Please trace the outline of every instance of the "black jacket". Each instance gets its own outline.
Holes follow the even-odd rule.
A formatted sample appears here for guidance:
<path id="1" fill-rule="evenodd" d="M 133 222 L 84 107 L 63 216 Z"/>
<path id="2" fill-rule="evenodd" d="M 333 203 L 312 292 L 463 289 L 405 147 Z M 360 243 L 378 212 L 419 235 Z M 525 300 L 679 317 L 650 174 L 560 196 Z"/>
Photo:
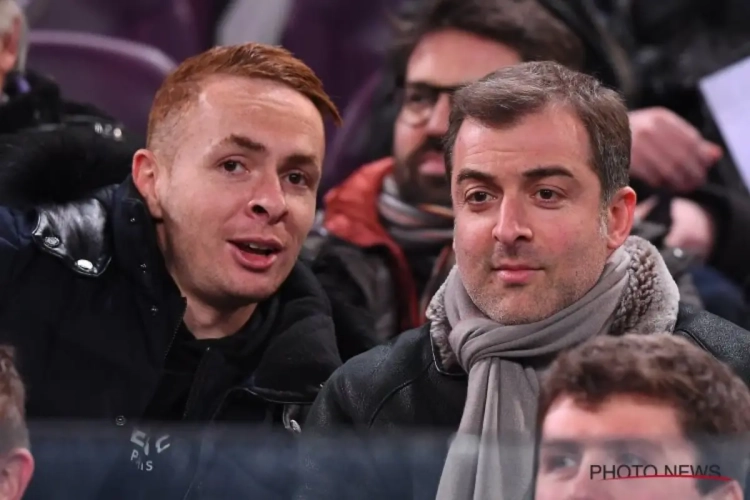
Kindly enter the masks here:
<path id="1" fill-rule="evenodd" d="M 2 91 L 3 99 L 0 103 L 0 134 L 12 134 L 25 131 L 67 128 L 89 130 L 118 142 L 129 142 L 140 145 L 142 139 L 125 130 L 123 126 L 116 118 L 89 104 L 68 101 L 64 99 L 56 82 L 32 71 L 21 74 L 16 72 L 9 73 Z"/>
<path id="2" fill-rule="evenodd" d="M 459 367 L 447 369 L 443 366 L 433 345 L 427 325 L 401 334 L 388 344 L 380 346 L 350 360 L 334 373 L 318 397 L 308 417 L 307 425 L 309 429 L 318 431 L 342 426 L 386 430 L 394 426 L 418 426 L 424 428 L 444 428 L 457 429 L 464 407 L 468 377 Z M 709 313 L 681 305 L 674 334 L 687 338 L 730 366 L 750 386 L 750 332 Z"/>
<path id="3" fill-rule="evenodd" d="M 320 393 L 308 417 L 307 432 L 311 434 L 342 434 L 348 430 L 371 431 L 383 441 L 387 436 L 398 439 L 394 431 L 425 431 L 445 435 L 443 453 L 448 451 L 447 434 L 457 431 L 463 412 L 467 391 L 468 375 L 459 367 L 444 367 L 429 332 L 429 324 L 402 334 L 389 343 L 349 360 L 343 367 L 336 371 Z M 444 454 L 436 457 L 421 469 L 409 468 L 407 463 L 393 469 L 382 462 L 377 468 L 367 437 L 358 437 L 358 456 L 348 461 L 346 483 L 363 493 L 358 498 L 386 498 L 384 488 L 391 488 L 388 498 L 409 498 L 409 488 L 417 477 L 423 491 L 419 498 L 433 498 L 436 491 Z M 750 385 L 750 333 L 716 316 L 681 305 L 674 334 L 686 337 L 732 367 L 745 382 Z M 329 465 L 312 449 L 307 460 L 308 474 L 304 498 L 346 498 L 347 486 L 334 486 L 340 478 Z M 433 491 L 425 491 L 424 467 L 430 469 Z M 420 441 L 412 441 L 409 446 L 417 446 Z M 436 446 L 433 439 L 429 446 Z M 342 494 L 331 496 L 334 491 Z M 385 483 L 382 476 L 390 479 Z"/>
<path id="4" fill-rule="evenodd" d="M 69 201 L 32 208 L 16 190 L 0 188 L 0 245 L 0 343 L 9 343 L 16 348 L 19 369 L 27 388 L 27 413 L 29 420 L 51 419 L 90 420 L 110 426 L 108 440 L 123 444 L 119 459 L 127 464 L 133 449 L 145 451 L 149 436 L 136 437 L 136 431 L 157 387 L 164 363 L 185 311 L 186 303 L 166 271 L 149 213 L 130 180 L 84 195 L 71 191 Z M 326 378 L 340 365 L 329 301 L 310 271 L 298 264 L 277 294 L 278 307 L 271 336 L 256 367 L 240 384 L 212 389 L 223 396 L 199 412 L 218 422 L 227 418 L 298 432 L 306 413 Z M 69 186 L 79 174 L 91 185 L 113 171 L 100 165 L 69 165 L 63 162 L 75 153 L 47 148 L 47 162 L 36 156 L 34 163 L 17 161 L 28 150 L 17 150 L 13 158 L 0 158 L 0 165 L 11 166 L 0 178 L 9 185 L 32 186 L 35 191 L 27 195 L 38 202 L 40 193 L 53 191 L 58 180 L 66 177 L 60 170 L 46 178 L 51 169 L 65 169 Z M 212 465 L 207 443 L 202 437 L 190 446 L 171 445 L 175 461 L 164 466 L 175 479 L 171 493 L 200 492 L 200 471 Z M 205 353 L 194 379 L 206 387 L 214 385 L 226 361 L 213 351 Z M 66 488 L 45 481 L 45 463 L 40 463 L 28 498 L 34 498 L 34 488 Z M 188 466 L 179 461 L 190 454 L 195 458 Z M 104 467 L 94 454 L 90 467 Z M 31 439 L 35 449 L 44 449 L 44 443 Z M 87 481 L 98 475 L 87 471 Z"/>

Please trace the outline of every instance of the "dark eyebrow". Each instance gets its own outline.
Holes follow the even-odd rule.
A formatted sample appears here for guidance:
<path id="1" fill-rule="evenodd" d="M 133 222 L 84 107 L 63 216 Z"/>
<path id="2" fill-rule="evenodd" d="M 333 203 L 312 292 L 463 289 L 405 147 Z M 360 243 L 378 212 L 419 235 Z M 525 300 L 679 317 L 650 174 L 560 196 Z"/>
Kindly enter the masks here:
<path id="1" fill-rule="evenodd" d="M 433 84 L 426 81 L 414 80 L 414 81 L 406 81 L 404 87 L 419 90 L 427 90 L 452 93 L 456 91 L 466 84 L 448 85 L 443 85 Z"/>
<path id="2" fill-rule="evenodd" d="M 584 444 L 579 441 L 570 439 L 549 439 L 543 440 L 540 444 L 540 448 L 547 450 L 555 450 L 565 452 L 576 452 L 580 450 Z"/>
<path id="3" fill-rule="evenodd" d="M 284 166 L 287 168 L 300 168 L 312 166 L 313 167 L 317 167 L 319 163 L 317 156 L 300 153 L 292 154 L 284 159 Z"/>
<path id="4" fill-rule="evenodd" d="M 221 141 L 221 144 L 232 144 L 253 152 L 257 152 L 262 153 L 266 151 L 266 147 L 261 143 L 254 140 L 246 136 L 236 134 L 232 134 L 227 137 Z"/>
<path id="5" fill-rule="evenodd" d="M 636 438 L 628 438 L 624 439 L 611 439 L 605 441 L 605 446 L 617 452 L 632 451 L 635 449 L 645 452 L 657 453 L 663 450 L 663 446 L 660 444 L 648 439 Z"/>
<path id="6" fill-rule="evenodd" d="M 560 166 L 540 166 L 535 168 L 528 170 L 523 173 L 524 178 L 531 180 L 538 180 L 549 177 L 561 176 L 573 179 L 575 178 L 571 171 L 564 167 Z"/>
<path id="7" fill-rule="evenodd" d="M 221 144 L 232 144 L 252 152 L 264 153 L 268 150 L 265 145 L 244 135 L 232 134 L 221 141 Z M 315 156 L 302 153 L 295 153 L 285 158 L 283 163 L 285 168 L 301 168 L 309 165 L 313 166 L 317 166 L 319 162 Z"/>
<path id="8" fill-rule="evenodd" d="M 618 453 L 627 452 L 643 452 L 658 453 L 663 450 L 663 446 L 651 440 L 635 438 L 604 438 L 602 439 L 574 440 L 575 439 L 543 439 L 540 444 L 540 448 L 546 450 L 562 452 L 574 452 L 586 446 L 592 445 L 602 447 L 610 451 Z"/>
<path id="9" fill-rule="evenodd" d="M 456 184 L 460 184 L 466 181 L 472 180 L 477 181 L 484 183 L 490 184 L 494 184 L 495 179 L 491 174 L 470 168 L 462 168 L 458 173 L 456 179 Z"/>

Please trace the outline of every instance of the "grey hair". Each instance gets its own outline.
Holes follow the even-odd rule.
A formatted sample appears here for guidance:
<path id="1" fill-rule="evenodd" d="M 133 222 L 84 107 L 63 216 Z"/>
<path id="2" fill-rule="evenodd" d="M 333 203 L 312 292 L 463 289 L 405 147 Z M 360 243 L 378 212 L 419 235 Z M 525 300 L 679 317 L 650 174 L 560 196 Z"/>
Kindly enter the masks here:
<path id="1" fill-rule="evenodd" d="M 631 139 L 627 109 L 621 96 L 615 91 L 605 87 L 593 77 L 572 70 L 552 61 L 523 63 L 498 70 L 475 82 L 463 87 L 454 95 L 449 122 L 449 128 L 444 140 L 444 151 L 447 174 L 451 176 L 454 145 L 463 122 L 468 119 L 497 128 L 512 126 L 527 116 L 551 106 L 565 106 L 573 110 L 587 131 L 592 156 L 591 165 L 600 180 L 603 203 L 608 203 L 619 189 L 629 184 L 629 171 Z"/>
<path id="2" fill-rule="evenodd" d="M 14 71 L 25 72 L 28 50 L 28 24 L 23 10 L 15 0 L 0 0 L 0 35 L 6 35 L 12 30 L 16 19 L 20 19 L 20 26 L 19 47 Z"/>

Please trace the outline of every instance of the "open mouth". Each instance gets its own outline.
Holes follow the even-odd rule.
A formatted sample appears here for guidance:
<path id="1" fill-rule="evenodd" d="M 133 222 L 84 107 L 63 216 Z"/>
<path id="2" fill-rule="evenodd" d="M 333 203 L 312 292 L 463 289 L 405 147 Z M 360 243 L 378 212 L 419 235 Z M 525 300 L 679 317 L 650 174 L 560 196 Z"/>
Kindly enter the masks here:
<path id="1" fill-rule="evenodd" d="M 241 251 L 258 255 L 265 256 L 269 256 L 279 252 L 281 250 L 274 246 L 270 245 L 266 245 L 253 243 L 237 242 L 233 242 L 234 245 L 238 247 Z"/>

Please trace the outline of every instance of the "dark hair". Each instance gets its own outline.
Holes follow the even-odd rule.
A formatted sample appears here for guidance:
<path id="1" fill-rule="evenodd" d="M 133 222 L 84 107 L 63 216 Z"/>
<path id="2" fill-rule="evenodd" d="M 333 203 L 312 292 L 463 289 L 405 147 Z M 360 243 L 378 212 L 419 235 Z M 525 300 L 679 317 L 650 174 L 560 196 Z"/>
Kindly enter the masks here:
<path id="1" fill-rule="evenodd" d="M 668 333 L 647 335 L 637 334 L 598 337 L 578 347 L 563 353 L 553 362 L 543 378 L 539 406 L 539 429 L 553 403 L 562 397 L 568 396 L 585 408 L 596 408 L 612 396 L 619 395 L 639 396 L 672 406 L 676 411 L 684 435 L 695 443 L 702 458 L 708 458 L 711 463 L 721 462 L 721 474 L 744 482 L 745 463 L 735 456 L 732 460 L 718 450 L 729 444 L 718 441 L 750 432 L 750 391 L 743 381 L 726 365 L 687 340 Z M 704 493 L 718 482 L 707 480 L 698 482 Z M 705 437 L 716 437 L 710 443 Z"/>
<path id="2" fill-rule="evenodd" d="M 6 453 L 14 448 L 29 448 L 29 436 L 25 421 L 25 388 L 14 362 L 14 349 L 8 346 L 0 346 L 0 453 Z"/>
<path id="3" fill-rule="evenodd" d="M 408 60 L 416 46 L 425 35 L 443 29 L 456 29 L 499 42 L 516 50 L 524 61 L 553 60 L 579 70 L 584 65 L 585 53 L 581 41 L 570 29 L 535 0 L 417 0 L 394 22 L 396 30 L 390 56 L 398 85 L 403 84 Z"/>
<path id="4" fill-rule="evenodd" d="M 540 112 L 552 104 L 566 106 L 575 113 L 584 126 L 588 134 L 592 158 L 590 163 L 601 181 L 603 201 L 609 201 L 617 190 L 628 185 L 631 139 L 627 109 L 620 95 L 615 91 L 605 87 L 593 77 L 571 70 L 555 62 L 545 61 L 541 62 L 529 62 L 500 69 L 478 81 L 464 86 L 454 94 L 448 132 L 445 137 L 445 162 L 449 179 L 451 174 L 453 151 L 457 136 L 464 121 L 470 119 L 491 127 L 511 127 L 528 115 Z"/>

